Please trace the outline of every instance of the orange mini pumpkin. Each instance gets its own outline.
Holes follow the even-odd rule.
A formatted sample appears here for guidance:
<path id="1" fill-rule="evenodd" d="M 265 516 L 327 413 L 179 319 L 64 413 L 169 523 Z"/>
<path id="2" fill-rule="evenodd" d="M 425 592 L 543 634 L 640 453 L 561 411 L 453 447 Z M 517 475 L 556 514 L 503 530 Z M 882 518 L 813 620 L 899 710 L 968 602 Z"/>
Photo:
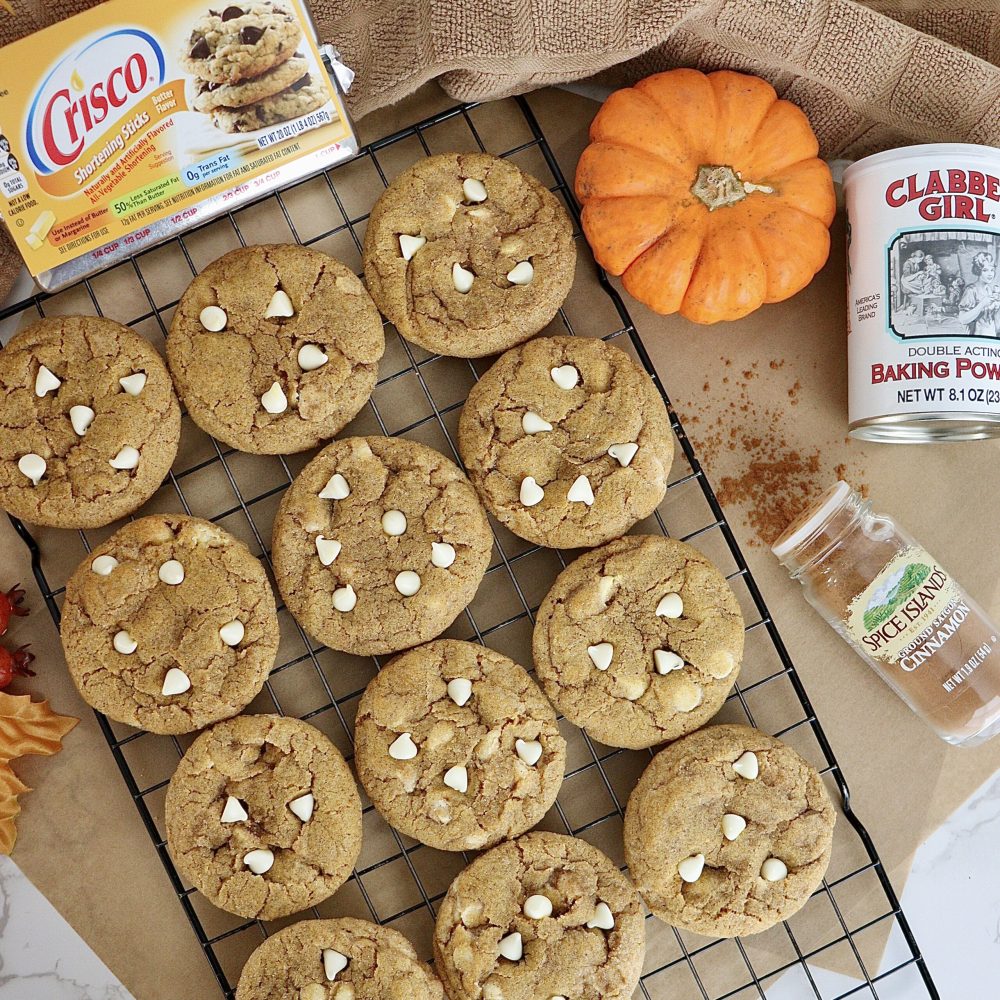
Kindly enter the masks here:
<path id="1" fill-rule="evenodd" d="M 582 206 L 583 229 L 598 262 L 610 273 L 622 276 L 626 290 L 660 314 L 679 312 L 699 324 L 741 318 L 765 303 L 782 301 L 805 287 L 829 257 L 829 227 L 835 212 L 835 196 L 829 167 L 817 157 L 818 143 L 805 114 L 791 102 L 778 99 L 772 86 L 760 78 L 728 71 L 705 74 L 687 68 L 652 75 L 634 86 L 611 94 L 590 126 L 590 143 L 578 163 L 575 188 Z"/>

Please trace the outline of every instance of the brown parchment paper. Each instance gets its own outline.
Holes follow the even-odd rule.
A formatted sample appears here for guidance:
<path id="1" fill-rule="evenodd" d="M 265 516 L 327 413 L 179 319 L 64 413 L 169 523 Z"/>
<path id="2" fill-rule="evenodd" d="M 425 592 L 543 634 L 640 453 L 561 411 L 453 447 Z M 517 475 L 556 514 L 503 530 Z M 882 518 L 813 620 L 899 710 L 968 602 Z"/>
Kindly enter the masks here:
<path id="1" fill-rule="evenodd" d="M 697 446 L 699 434 L 718 421 L 748 423 L 748 414 L 731 415 L 715 390 L 726 372 L 722 358 L 731 359 L 733 369 L 759 363 L 752 390 L 761 407 L 788 411 L 783 436 L 809 451 L 819 446 L 830 480 L 841 462 L 864 479 L 879 507 L 895 514 L 953 573 L 995 618 L 1000 619 L 1000 580 L 996 571 L 994 497 L 1000 493 L 1000 442 L 926 446 L 878 446 L 846 441 L 843 218 L 835 225 L 832 261 L 810 286 L 790 302 L 766 308 L 738 324 L 706 328 L 675 318 L 657 317 L 632 301 L 628 306 L 671 397 Z M 50 698 L 55 710 L 82 718 L 56 758 L 19 760 L 17 770 L 34 791 L 24 798 L 14 859 L 139 1000 L 215 997 L 217 987 L 90 710 L 79 699 L 63 665 L 57 636 L 31 578 L 26 551 L 4 517 L 0 521 L 0 583 L 26 582 L 33 616 L 16 624 L 11 638 L 33 644 L 41 670 L 30 688 Z M 808 607 L 800 593 L 745 525 L 743 510 L 728 511 L 748 559 L 852 788 L 854 808 L 867 825 L 898 891 L 902 890 L 915 848 L 1000 765 L 1000 742 L 973 750 L 949 749 L 922 725 Z M 553 89 L 536 93 L 531 100 L 565 173 L 570 179 L 596 105 L 584 98 Z M 369 116 L 360 125 L 366 141 L 448 106 L 451 101 L 432 85 L 393 108 Z M 706 466 L 712 483 L 741 472 L 744 454 L 720 450 Z M 787 392 L 796 379 L 801 384 L 793 407 Z M 871 940 L 865 951 L 877 957 L 882 941 Z M 863 901 L 856 901 L 857 924 L 863 921 Z M 615 855 L 621 847 L 601 844 Z"/>

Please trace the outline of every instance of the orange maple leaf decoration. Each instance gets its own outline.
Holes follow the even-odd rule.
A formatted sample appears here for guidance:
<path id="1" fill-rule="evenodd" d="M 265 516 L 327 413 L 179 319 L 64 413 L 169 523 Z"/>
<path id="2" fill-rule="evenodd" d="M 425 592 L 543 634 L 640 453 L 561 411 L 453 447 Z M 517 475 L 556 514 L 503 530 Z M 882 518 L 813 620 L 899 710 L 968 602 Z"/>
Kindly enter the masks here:
<path id="1" fill-rule="evenodd" d="M 31 790 L 14 773 L 10 766 L 10 761 L 27 754 L 52 755 L 60 750 L 63 738 L 80 720 L 54 713 L 46 701 L 32 702 L 29 695 L 16 696 L 0 692 L 0 854 L 11 854 L 16 838 L 15 818 L 21 812 L 17 797 Z"/>

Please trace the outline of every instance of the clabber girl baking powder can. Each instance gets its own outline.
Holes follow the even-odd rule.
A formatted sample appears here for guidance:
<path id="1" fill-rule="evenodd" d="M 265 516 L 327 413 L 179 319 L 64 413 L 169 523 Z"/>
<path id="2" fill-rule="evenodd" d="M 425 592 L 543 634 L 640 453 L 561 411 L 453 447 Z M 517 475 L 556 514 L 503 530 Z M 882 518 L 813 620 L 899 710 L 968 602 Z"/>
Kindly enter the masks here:
<path id="1" fill-rule="evenodd" d="M 849 425 L 852 436 L 874 441 L 914 443 L 941 440 L 972 440 L 1000 435 L 1000 149 L 970 144 L 929 144 L 902 148 L 869 156 L 849 166 L 843 175 L 848 222 Z"/>

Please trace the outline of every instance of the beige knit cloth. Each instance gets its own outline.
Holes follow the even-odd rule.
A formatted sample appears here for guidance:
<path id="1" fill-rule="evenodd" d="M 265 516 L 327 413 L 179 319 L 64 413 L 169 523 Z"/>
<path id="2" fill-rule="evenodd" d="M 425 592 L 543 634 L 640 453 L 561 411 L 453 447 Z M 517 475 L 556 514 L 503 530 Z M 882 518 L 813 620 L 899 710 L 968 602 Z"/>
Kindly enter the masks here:
<path id="1" fill-rule="evenodd" d="M 320 37 L 335 44 L 358 75 L 348 102 L 357 117 L 398 100 L 435 76 L 450 95 L 463 100 L 496 98 L 550 84 L 595 76 L 603 83 L 622 84 L 669 67 L 732 68 L 758 72 L 807 112 L 819 136 L 824 155 L 856 157 L 885 147 L 924 141 L 967 141 L 1000 146 L 1000 0 L 660 0 L 311 0 Z M 0 45 L 92 5 L 94 0 L 7 0 L 0 4 Z M 0 302 L 14 270 L 9 249 L 0 240 Z M 9 70 L 0 56 L 0 77 Z"/>

